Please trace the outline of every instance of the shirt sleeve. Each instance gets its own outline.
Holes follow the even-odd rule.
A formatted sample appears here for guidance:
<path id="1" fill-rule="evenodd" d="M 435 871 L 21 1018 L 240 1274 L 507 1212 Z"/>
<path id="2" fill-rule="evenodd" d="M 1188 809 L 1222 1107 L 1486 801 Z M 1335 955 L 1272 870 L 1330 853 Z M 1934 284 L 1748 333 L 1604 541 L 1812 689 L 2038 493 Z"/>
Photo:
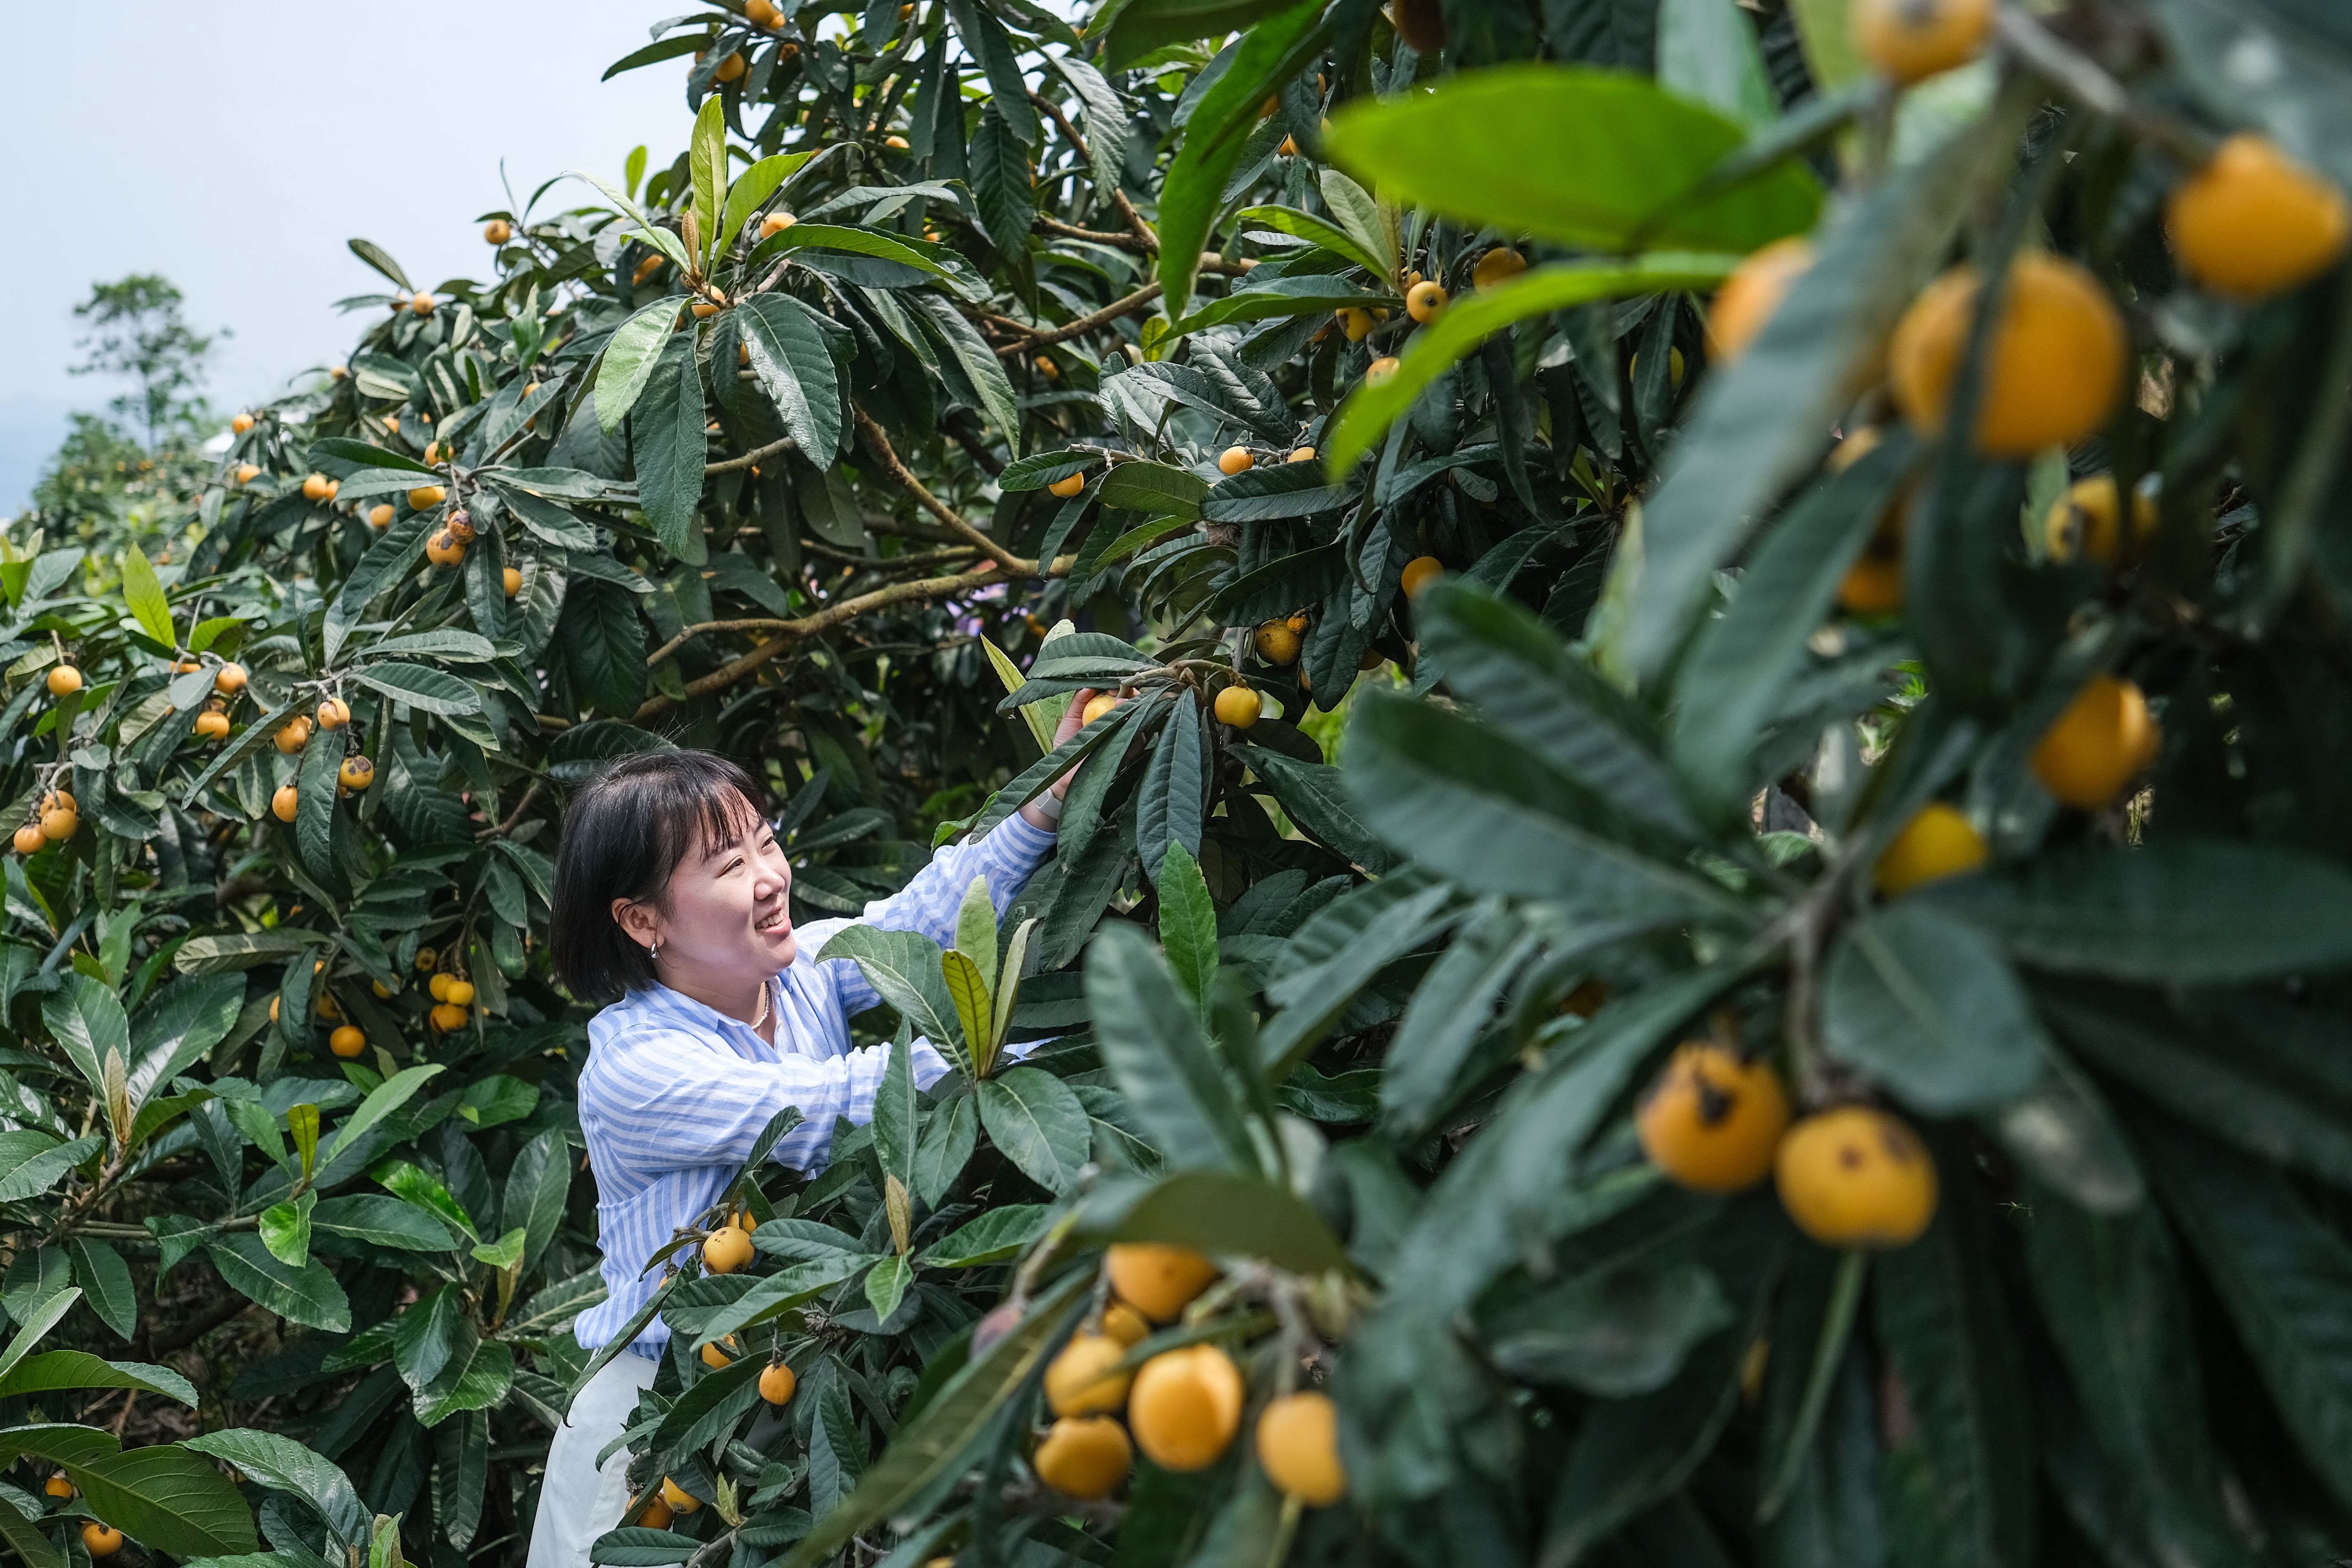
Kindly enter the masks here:
<path id="1" fill-rule="evenodd" d="M 650 1174 L 748 1160 L 753 1143 L 771 1120 L 787 1106 L 799 1108 L 804 1121 L 778 1143 L 773 1158 L 803 1171 L 824 1163 L 837 1117 L 861 1125 L 870 1121 L 891 1046 L 870 1047 L 824 1059 L 790 1056 L 775 1063 L 748 1060 L 698 1040 L 688 1031 L 670 1029 L 608 1041 L 600 1049 L 594 1089 L 619 1152 L 634 1169 Z M 927 1088 L 947 1070 L 946 1063 L 927 1042 L 916 1042 L 910 1060 L 918 1088 Z"/>
<path id="2" fill-rule="evenodd" d="M 846 924 L 864 923 L 882 929 L 917 931 L 943 947 L 953 946 L 957 916 L 973 877 L 986 875 L 992 903 L 999 921 L 1055 844 L 1055 835 L 1030 825 L 1016 811 L 982 837 L 941 848 L 899 893 L 868 903 L 857 921 L 823 921 L 803 929 L 822 954 L 822 942 Z M 844 960 L 824 964 L 845 1015 L 851 1017 L 877 1005 L 880 999 L 855 963 Z"/>

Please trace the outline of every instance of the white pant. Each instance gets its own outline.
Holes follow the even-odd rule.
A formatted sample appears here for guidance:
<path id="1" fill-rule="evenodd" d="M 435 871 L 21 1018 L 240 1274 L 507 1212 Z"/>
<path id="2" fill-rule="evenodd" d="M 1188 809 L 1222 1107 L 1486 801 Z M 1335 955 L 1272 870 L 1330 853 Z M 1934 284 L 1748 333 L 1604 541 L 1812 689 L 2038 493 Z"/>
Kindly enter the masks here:
<path id="1" fill-rule="evenodd" d="M 625 1473 L 631 1455 L 620 1448 L 599 1468 L 595 1456 L 622 1434 L 643 1390 L 653 1383 L 658 1363 L 625 1350 L 601 1369 L 573 1400 L 567 1424 L 556 1433 L 548 1459 L 526 1568 L 588 1568 L 592 1542 L 619 1524 L 628 1499 Z"/>

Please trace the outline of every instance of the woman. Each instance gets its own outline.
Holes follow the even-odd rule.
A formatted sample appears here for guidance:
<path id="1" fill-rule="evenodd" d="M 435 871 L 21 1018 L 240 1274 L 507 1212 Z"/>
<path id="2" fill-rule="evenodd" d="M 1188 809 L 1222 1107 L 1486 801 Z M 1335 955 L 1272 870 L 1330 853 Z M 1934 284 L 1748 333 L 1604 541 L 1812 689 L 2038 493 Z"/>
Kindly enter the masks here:
<path id="1" fill-rule="evenodd" d="M 772 1118 L 789 1106 L 803 1116 L 772 1157 L 803 1172 L 824 1164 L 836 1118 L 867 1121 L 891 1047 L 849 1048 L 846 1019 L 879 1001 L 855 963 L 818 963 L 824 942 L 851 921 L 824 921 L 796 933 L 789 915 L 790 861 L 755 805 L 752 781 L 730 759 L 685 750 L 635 754 L 606 770 L 571 802 L 559 853 L 551 937 L 556 969 L 576 997 L 622 996 L 593 1017 L 578 1108 L 595 1179 L 606 1300 L 578 1320 L 580 1343 L 598 1349 L 628 1324 L 659 1284 L 659 1269 L 641 1279 L 651 1254 L 715 1203 Z M 625 1449 L 596 1458 L 622 1433 L 670 1339 L 658 1318 L 580 1391 L 550 1453 L 528 1568 L 585 1566 L 593 1540 L 617 1524 L 626 1505 Z M 942 849 L 900 894 L 867 905 L 861 922 L 951 941 L 958 910 L 973 877 L 985 874 L 999 918 L 1051 848 L 1067 776 L 982 838 Z M 948 1069 L 927 1040 L 910 1047 L 915 1082 L 927 1088 Z M 1055 744 L 1077 731 L 1087 691 L 1067 705 Z"/>

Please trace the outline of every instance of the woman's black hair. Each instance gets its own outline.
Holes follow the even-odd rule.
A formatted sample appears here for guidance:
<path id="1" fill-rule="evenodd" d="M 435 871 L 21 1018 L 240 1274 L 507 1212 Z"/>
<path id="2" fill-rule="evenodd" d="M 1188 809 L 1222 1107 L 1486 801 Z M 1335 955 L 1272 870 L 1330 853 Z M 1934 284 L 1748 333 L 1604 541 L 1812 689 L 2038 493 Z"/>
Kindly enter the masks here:
<path id="1" fill-rule="evenodd" d="M 656 983 L 655 965 L 646 951 L 624 931 L 611 910 L 615 899 L 663 907 L 670 878 L 690 851 L 708 853 L 743 832 L 745 810 L 758 811 L 756 785 L 734 761 L 707 751 L 677 749 L 635 753 L 614 762 L 573 796 L 567 810 L 557 859 L 550 934 L 553 964 L 567 988 L 578 998 L 601 1000 Z"/>

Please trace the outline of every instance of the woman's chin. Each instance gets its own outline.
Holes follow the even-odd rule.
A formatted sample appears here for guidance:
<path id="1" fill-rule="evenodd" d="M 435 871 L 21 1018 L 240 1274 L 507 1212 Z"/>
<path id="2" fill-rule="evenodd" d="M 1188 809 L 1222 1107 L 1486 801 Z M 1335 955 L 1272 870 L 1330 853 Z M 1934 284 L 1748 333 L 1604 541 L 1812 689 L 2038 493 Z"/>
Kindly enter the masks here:
<path id="1" fill-rule="evenodd" d="M 770 950 L 774 958 L 774 968 L 779 971 L 790 967 L 796 958 L 797 952 L 796 932 L 788 925 L 771 942 Z"/>

